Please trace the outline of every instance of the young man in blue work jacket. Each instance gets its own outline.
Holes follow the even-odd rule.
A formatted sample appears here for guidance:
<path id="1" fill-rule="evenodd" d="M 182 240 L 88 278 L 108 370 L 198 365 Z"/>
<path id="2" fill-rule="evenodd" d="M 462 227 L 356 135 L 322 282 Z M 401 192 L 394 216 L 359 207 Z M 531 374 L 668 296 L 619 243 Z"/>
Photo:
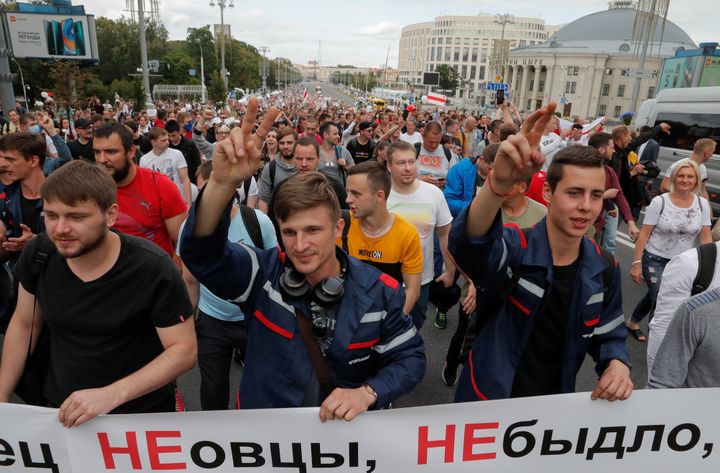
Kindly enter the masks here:
<path id="1" fill-rule="evenodd" d="M 595 243 L 583 236 L 602 210 L 605 179 L 601 156 L 592 148 L 579 146 L 560 151 L 551 163 L 543 192 L 549 204 L 547 218 L 537 223 L 528 236 L 516 226 L 503 226 L 500 217 L 500 205 L 515 183 L 527 180 L 542 167 L 544 159 L 539 149 L 540 136 L 556 107 L 553 103 L 528 117 L 521 132 L 502 143 L 495 158 L 493 170 L 469 207 L 454 221 L 451 236 L 451 251 L 455 259 L 478 287 L 478 336 L 460 378 L 455 398 L 456 402 L 574 392 L 576 375 L 587 352 L 595 359 L 599 379 L 591 399 L 626 400 L 632 392 L 621 297 L 620 272 L 616 266 L 606 272 L 608 262 Z"/>
<path id="2" fill-rule="evenodd" d="M 249 102 L 242 126 L 232 131 L 231 139 L 220 141 L 213 152 L 213 174 L 197 199 L 183 232 L 181 253 L 184 263 L 199 281 L 218 296 L 237 302 L 247 316 L 246 367 L 241 381 L 239 404 L 241 408 L 264 408 L 318 406 L 321 421 L 332 419 L 350 420 L 367 409 L 387 407 L 397 397 L 412 390 L 423 378 L 426 363 L 424 345 L 410 318 L 402 312 L 404 297 L 399 282 L 347 255 L 334 244 L 344 228 L 335 191 L 323 175 L 311 172 L 289 178 L 277 193 L 274 209 L 287 254 L 277 249 L 263 251 L 228 242 L 229 206 L 236 188 L 257 169 L 262 141 L 279 113 L 271 108 L 257 131 L 251 134 L 259 103 L 253 98 Z"/>

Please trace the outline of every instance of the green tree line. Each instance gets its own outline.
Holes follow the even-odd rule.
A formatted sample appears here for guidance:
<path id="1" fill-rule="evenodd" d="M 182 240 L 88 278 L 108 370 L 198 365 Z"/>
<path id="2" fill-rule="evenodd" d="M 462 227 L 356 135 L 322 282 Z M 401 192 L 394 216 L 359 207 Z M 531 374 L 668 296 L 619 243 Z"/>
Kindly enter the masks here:
<path id="1" fill-rule="evenodd" d="M 68 102 L 69 106 L 74 107 L 76 101 L 93 96 L 112 101 L 116 93 L 122 97 L 144 103 L 142 80 L 138 72 L 141 66 L 139 28 L 137 24 L 126 18 L 115 20 L 100 17 L 96 19 L 96 27 L 99 63 L 95 65 L 69 61 L 44 61 L 32 59 L 17 59 L 28 87 L 28 101 L 39 100 L 42 91 L 53 91 L 58 101 Z M 148 59 L 160 61 L 160 70 L 150 80 L 151 93 L 154 85 L 159 84 L 192 85 L 201 83 L 200 74 L 201 47 L 203 52 L 205 79 L 209 99 L 219 101 L 225 97 L 220 72 L 220 40 L 216 41 L 209 25 L 188 29 L 185 40 L 170 40 L 167 29 L 161 24 L 147 23 L 146 28 Z M 225 63 L 228 73 L 228 88 L 257 89 L 261 84 L 260 72 L 262 57 L 256 47 L 228 36 L 225 40 Z M 267 82 L 270 89 L 277 88 L 275 70 L 280 66 L 282 86 L 286 76 L 293 82 L 299 81 L 299 73 L 288 59 L 268 59 L 269 72 Z M 19 76 L 14 84 L 16 96 L 23 96 Z M 12 73 L 17 73 L 17 65 L 11 62 Z"/>

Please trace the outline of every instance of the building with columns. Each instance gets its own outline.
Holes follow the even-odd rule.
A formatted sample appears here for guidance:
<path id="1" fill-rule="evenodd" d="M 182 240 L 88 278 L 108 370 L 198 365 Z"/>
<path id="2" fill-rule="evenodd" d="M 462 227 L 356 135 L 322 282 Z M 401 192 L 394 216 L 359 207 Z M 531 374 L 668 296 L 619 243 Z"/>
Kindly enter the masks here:
<path id="1" fill-rule="evenodd" d="M 558 109 L 565 116 L 578 116 L 585 117 L 608 116 L 616 117 L 625 112 L 634 112 L 632 98 L 635 86 L 639 87 L 639 101 L 654 97 L 663 59 L 674 56 L 676 51 L 697 48 L 691 38 L 680 28 L 669 20 L 664 22 L 660 19 L 646 59 L 643 78 L 637 78 L 640 61 L 639 57 L 640 45 L 632 40 L 633 27 L 635 18 L 635 2 L 616 1 L 610 3 L 610 9 L 588 15 L 566 25 L 540 44 L 523 46 L 509 51 L 508 58 L 496 66 L 509 86 L 509 97 L 521 111 L 533 111 L 552 100 L 558 102 Z"/>
<path id="2" fill-rule="evenodd" d="M 455 69 L 463 80 L 463 84 L 456 93 L 456 97 L 465 98 L 475 95 L 494 75 L 490 67 L 493 51 L 494 40 L 503 39 L 513 48 L 536 45 L 544 42 L 548 36 L 543 19 L 516 17 L 504 27 L 497 22 L 494 15 L 481 14 L 476 16 L 440 16 L 429 22 L 408 25 L 402 29 L 399 50 L 398 82 L 412 86 L 422 84 L 422 72 L 433 72 L 438 65 L 446 64 Z"/>

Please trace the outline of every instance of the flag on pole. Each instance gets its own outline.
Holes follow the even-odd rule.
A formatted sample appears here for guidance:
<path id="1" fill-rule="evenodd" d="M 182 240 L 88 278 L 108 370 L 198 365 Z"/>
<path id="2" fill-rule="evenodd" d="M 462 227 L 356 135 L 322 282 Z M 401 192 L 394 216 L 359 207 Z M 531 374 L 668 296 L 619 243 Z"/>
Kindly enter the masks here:
<path id="1" fill-rule="evenodd" d="M 303 92 L 303 101 L 302 99 L 303 106 L 307 101 L 309 96 L 307 88 L 305 88 Z"/>

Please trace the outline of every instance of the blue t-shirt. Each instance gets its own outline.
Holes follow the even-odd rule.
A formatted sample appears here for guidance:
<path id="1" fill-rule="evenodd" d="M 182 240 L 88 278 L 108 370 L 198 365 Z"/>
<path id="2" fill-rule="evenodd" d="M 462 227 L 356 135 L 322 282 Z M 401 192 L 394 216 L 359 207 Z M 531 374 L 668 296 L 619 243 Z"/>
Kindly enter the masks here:
<path id="1" fill-rule="evenodd" d="M 244 314 L 237 305 L 222 299 L 215 295 L 204 286 L 200 284 L 200 294 L 198 306 L 200 311 L 219 320 L 235 322 L 244 320 Z M 251 238 L 244 224 L 241 213 L 237 211 L 237 215 L 230 222 L 228 234 L 228 240 L 232 242 L 245 244 L 250 246 L 254 246 Z M 275 229 L 271 221 L 265 214 L 258 210 L 254 210 L 258 218 L 263 239 L 264 249 L 270 249 L 277 246 L 277 241 Z M 184 221 L 178 234 L 183 233 L 185 223 Z M 180 255 L 180 244 L 178 244 L 175 252 Z"/>

